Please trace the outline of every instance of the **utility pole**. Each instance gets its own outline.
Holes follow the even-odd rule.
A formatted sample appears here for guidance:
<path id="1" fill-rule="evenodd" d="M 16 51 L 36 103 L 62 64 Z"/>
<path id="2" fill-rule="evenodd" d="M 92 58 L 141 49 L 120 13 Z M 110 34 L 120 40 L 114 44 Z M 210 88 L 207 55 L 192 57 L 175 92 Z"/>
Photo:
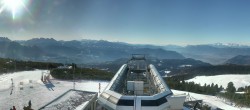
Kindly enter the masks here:
<path id="1" fill-rule="evenodd" d="M 16 72 L 16 60 L 14 58 L 15 66 L 15 71 L 13 72 Z"/>
<path id="2" fill-rule="evenodd" d="M 73 88 L 75 91 L 75 67 L 73 63 L 72 62 L 73 70 Z"/>

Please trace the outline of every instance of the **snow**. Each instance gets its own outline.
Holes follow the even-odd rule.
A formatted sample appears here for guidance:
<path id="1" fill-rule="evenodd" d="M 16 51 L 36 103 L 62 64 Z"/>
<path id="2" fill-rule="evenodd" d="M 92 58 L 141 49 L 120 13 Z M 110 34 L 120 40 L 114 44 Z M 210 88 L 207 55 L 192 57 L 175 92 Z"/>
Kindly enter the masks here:
<path id="1" fill-rule="evenodd" d="M 162 75 L 162 77 L 168 77 L 168 74 L 172 71 L 164 71 L 165 75 Z"/>
<path id="2" fill-rule="evenodd" d="M 57 97 L 61 95 L 67 91 L 73 88 L 73 81 L 68 81 L 53 79 L 51 79 L 51 84 L 44 84 L 41 80 L 42 71 L 43 72 L 47 72 L 47 70 L 36 70 L 32 71 L 29 71 L 17 72 L 10 74 L 8 74 L 0 75 L 0 110 L 7 110 L 14 106 L 18 109 L 16 110 L 21 110 L 23 107 L 28 105 L 28 101 L 31 100 L 32 104 L 32 108 L 36 110 L 37 109 L 43 106 Z M 108 82 L 106 81 L 100 81 L 94 80 L 96 81 L 86 80 L 78 80 L 77 82 L 76 80 L 75 88 L 78 90 L 97 92 L 99 91 L 99 83 L 101 83 L 101 92 L 107 86 Z M 13 88 L 12 86 L 11 77 L 13 80 Z M 22 84 L 24 85 L 20 85 L 20 82 L 24 83 Z M 23 90 L 19 89 L 23 87 Z"/>
<path id="3" fill-rule="evenodd" d="M 60 110 L 64 109 L 73 110 L 77 109 L 81 110 L 81 108 L 83 108 L 87 103 L 90 100 L 95 96 L 95 93 L 91 93 L 82 91 L 70 91 L 68 92 L 64 95 L 58 99 L 54 101 L 45 107 L 43 110 L 56 110 L 56 109 Z"/>
<path id="4" fill-rule="evenodd" d="M 85 102 L 76 108 L 75 110 L 82 110 L 83 107 L 84 109 L 85 105 L 86 107 L 89 102 L 90 101 L 88 101 Z"/>
<path id="5" fill-rule="evenodd" d="M 172 71 L 164 71 L 164 73 L 168 74 Z"/>
<path id="6" fill-rule="evenodd" d="M 192 67 L 192 65 L 180 65 L 179 67 L 183 68 L 186 67 Z"/>
<path id="7" fill-rule="evenodd" d="M 23 107 L 28 105 L 28 101 L 31 100 L 32 104 L 32 108 L 36 110 L 41 107 L 50 102 L 67 91 L 73 88 L 73 82 L 64 80 L 51 79 L 52 86 L 48 86 L 42 82 L 41 83 L 41 78 L 42 72 L 48 72 L 45 70 L 37 70 L 33 71 L 29 71 L 17 72 L 9 74 L 0 75 L 0 110 L 6 110 L 10 109 L 13 105 L 18 109 L 16 110 L 21 110 Z M 196 82 L 200 81 L 201 82 L 209 84 L 213 83 L 217 84 L 217 83 L 222 85 L 225 87 L 229 81 L 233 81 L 237 87 L 243 86 L 247 85 L 246 82 L 250 83 L 247 79 L 250 79 L 250 75 L 219 75 L 217 76 L 208 76 L 203 79 L 199 77 L 194 78 Z M 226 110 L 250 110 L 250 108 L 238 108 L 230 105 L 223 101 L 223 99 L 218 98 L 215 96 L 203 95 L 189 92 L 190 95 L 196 99 L 202 99 L 205 103 L 210 105 L 219 107 Z M 76 83 L 75 88 L 78 90 L 97 92 L 99 87 L 99 83 L 101 83 L 101 92 L 107 86 L 109 82 L 107 81 L 78 80 Z M 189 93 L 185 91 L 172 90 L 174 94 L 178 94 Z M 12 88 L 11 78 L 13 78 L 14 85 Z M 88 102 L 80 104 L 80 106 L 84 106 Z M 236 83 L 240 83 L 242 85 L 236 85 Z M 20 82 L 23 82 L 23 85 L 20 85 Z M 23 90 L 20 90 L 20 87 L 23 87 Z M 210 79 L 205 79 L 208 77 Z M 48 89 L 47 87 L 52 87 Z M 12 95 L 11 93 L 12 90 Z M 60 99 L 63 100 L 65 99 Z"/>
<path id="8" fill-rule="evenodd" d="M 171 91 L 176 95 L 180 94 L 184 94 L 188 95 L 188 94 L 193 98 L 197 100 L 203 100 L 203 104 L 204 103 L 213 107 L 214 108 L 218 107 L 225 110 L 250 110 L 250 108 L 246 108 L 242 107 L 244 108 L 235 107 L 224 100 L 215 96 L 205 95 L 194 93 L 185 91 L 173 90 Z"/>
<path id="9" fill-rule="evenodd" d="M 207 86 L 209 84 L 211 85 L 212 83 L 217 84 L 218 84 L 218 86 L 222 85 L 223 88 L 226 88 L 228 83 L 231 82 L 233 82 L 235 87 L 236 87 L 236 89 L 240 87 L 242 87 L 249 86 L 250 84 L 250 77 L 249 73 L 248 75 L 236 75 L 229 74 L 227 75 L 223 75 L 207 76 L 197 76 L 191 79 L 185 81 L 190 82 L 194 82 L 198 84 L 204 85 L 206 82 Z"/>

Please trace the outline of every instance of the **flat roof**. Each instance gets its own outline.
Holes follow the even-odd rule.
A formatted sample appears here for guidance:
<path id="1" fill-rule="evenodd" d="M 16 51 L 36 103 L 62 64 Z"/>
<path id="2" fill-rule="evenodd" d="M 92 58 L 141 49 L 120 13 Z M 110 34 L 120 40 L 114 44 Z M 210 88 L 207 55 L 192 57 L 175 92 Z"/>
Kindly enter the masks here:
<path id="1" fill-rule="evenodd" d="M 85 103 L 87 103 L 93 99 L 97 94 L 96 92 L 92 92 L 77 90 L 70 89 L 70 90 L 66 92 L 60 96 L 48 103 L 39 109 L 40 110 L 54 110 L 58 109 L 63 110 L 74 110 L 80 107 L 84 107 L 82 106 L 87 104 Z"/>

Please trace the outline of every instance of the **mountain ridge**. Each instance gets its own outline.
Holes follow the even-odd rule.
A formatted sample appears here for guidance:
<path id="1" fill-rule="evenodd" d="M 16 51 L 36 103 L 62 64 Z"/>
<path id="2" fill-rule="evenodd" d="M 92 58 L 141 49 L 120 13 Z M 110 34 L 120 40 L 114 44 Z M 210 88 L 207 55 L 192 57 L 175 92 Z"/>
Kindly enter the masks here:
<path id="1" fill-rule="evenodd" d="M 186 58 L 177 52 L 165 50 L 160 48 L 154 49 L 150 48 L 138 47 L 125 43 L 117 42 L 111 42 L 103 40 L 81 40 L 63 41 L 59 41 L 52 38 L 34 38 L 34 39 L 18 41 L 2 41 L 6 44 L 0 47 L 0 50 L 6 50 L 0 52 L 0 56 L 6 58 L 10 58 L 30 60 L 41 61 L 52 61 L 62 63 L 67 63 L 71 62 L 80 63 L 94 63 L 98 62 L 111 61 L 116 59 L 130 57 L 131 54 L 147 54 L 152 57 L 156 57 L 162 59 L 181 59 Z M 11 52 L 10 50 L 14 50 L 16 52 Z M 33 53 L 30 56 L 29 53 Z"/>
<path id="2" fill-rule="evenodd" d="M 250 55 L 239 55 L 234 57 L 230 59 L 229 59 L 224 63 L 226 64 L 230 64 L 243 65 L 250 65 Z"/>
<path id="3" fill-rule="evenodd" d="M 168 45 L 162 46 L 147 44 L 131 44 L 123 42 L 112 42 L 105 40 L 93 40 L 87 39 L 66 41 L 60 40 L 56 40 L 52 38 L 36 38 L 28 40 L 16 41 L 23 46 L 30 47 L 34 46 L 41 50 L 44 57 L 38 60 L 52 60 L 58 62 L 64 62 L 75 61 L 79 63 L 83 62 L 101 62 L 110 61 L 121 58 L 128 57 L 131 55 L 129 54 L 138 53 L 147 54 L 149 53 L 154 55 L 152 56 L 158 57 L 164 59 L 174 59 L 191 58 L 199 60 L 210 63 L 215 65 L 219 64 L 223 64 L 229 59 L 238 55 L 250 55 L 250 46 L 246 45 L 237 44 L 231 43 L 226 44 L 220 43 L 209 44 L 191 45 L 182 46 L 174 45 Z M 10 42 L 10 40 L 3 38 L 6 42 Z"/>

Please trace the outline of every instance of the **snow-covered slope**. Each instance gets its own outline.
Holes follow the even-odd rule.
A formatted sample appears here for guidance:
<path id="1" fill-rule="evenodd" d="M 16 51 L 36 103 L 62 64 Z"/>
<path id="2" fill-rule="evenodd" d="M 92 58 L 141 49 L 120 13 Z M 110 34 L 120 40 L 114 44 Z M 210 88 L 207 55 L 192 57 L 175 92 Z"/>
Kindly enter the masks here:
<path id="1" fill-rule="evenodd" d="M 198 84 L 204 85 L 206 82 L 207 86 L 209 84 L 215 83 L 213 84 L 218 84 L 219 86 L 221 85 L 225 88 L 226 88 L 228 83 L 231 82 L 233 82 L 235 87 L 236 87 L 236 89 L 240 87 L 242 87 L 249 86 L 250 84 L 250 74 L 248 75 L 234 75 L 228 74 L 230 75 L 223 75 L 207 76 L 197 76 L 191 79 L 185 81 L 192 82 L 194 82 Z"/>
<path id="2" fill-rule="evenodd" d="M 32 104 L 32 108 L 36 110 L 51 101 L 65 92 L 73 88 L 73 82 L 71 81 L 66 81 L 53 79 L 51 80 L 52 84 L 53 85 L 47 86 L 41 82 L 41 73 L 47 70 L 36 70 L 34 71 L 28 71 L 18 72 L 10 74 L 0 75 L 0 110 L 9 110 L 13 105 L 16 106 L 17 110 L 22 110 L 23 106 L 27 106 L 28 105 L 28 101 L 31 100 Z M 188 93 L 191 94 L 189 95 L 197 99 L 202 99 L 208 104 L 219 107 L 226 110 L 240 110 L 240 108 L 234 107 L 227 104 L 223 102 L 223 100 L 215 97 L 215 96 L 204 95 L 192 93 Z M 109 81 L 100 81 L 94 80 L 96 81 L 84 80 L 80 80 L 76 82 L 76 89 L 80 90 L 98 92 L 98 87 L 100 82 L 101 84 L 101 91 L 107 86 L 108 82 Z M 186 91 L 182 91 L 172 90 L 175 94 L 180 94 L 187 93 Z M 228 78 L 227 78 L 223 76 L 219 79 L 222 80 L 228 81 Z M 12 89 L 11 77 L 12 78 L 13 78 L 14 85 L 13 90 Z M 241 78 L 243 79 L 249 79 L 250 75 L 248 76 L 241 76 L 245 78 Z M 247 110 L 247 108 L 241 108 L 241 110 Z M 20 83 L 21 82 L 24 84 L 20 85 Z M 24 88 L 21 91 L 20 88 Z M 244 80 L 240 80 L 238 81 L 242 81 Z M 235 77 L 238 78 L 240 77 Z"/>
<path id="3" fill-rule="evenodd" d="M 9 110 L 12 106 L 16 106 L 17 110 L 21 110 L 23 107 L 28 105 L 28 101 L 31 100 L 32 104 L 32 108 L 36 110 L 54 99 L 70 89 L 74 88 L 73 87 L 73 82 L 71 81 L 65 81 L 53 79 L 51 80 L 52 84 L 48 85 L 46 85 L 42 82 L 41 81 L 41 74 L 46 70 L 36 70 L 34 71 L 26 71 L 9 74 L 0 75 L 0 110 Z M 102 81 L 95 81 L 81 80 L 76 82 L 75 88 L 79 90 L 97 92 L 99 91 L 98 87 L 100 82 L 101 84 L 101 90 L 102 90 L 107 86 L 108 82 Z M 12 87 L 11 78 L 12 78 L 14 83 L 14 87 Z M 23 90 L 19 89 L 23 87 Z M 22 84 L 19 83 L 24 83 Z"/>
<path id="4" fill-rule="evenodd" d="M 206 95 L 198 94 L 190 92 L 183 91 L 173 90 L 171 91 L 175 94 L 187 94 L 188 96 L 188 93 L 191 97 L 196 99 L 197 100 L 203 100 L 203 104 L 204 103 L 208 105 L 212 106 L 212 108 L 214 108 L 218 107 L 225 110 L 250 110 L 250 108 L 244 108 L 236 107 L 233 105 L 229 105 L 231 104 L 227 102 L 222 99 L 215 96 Z"/>

